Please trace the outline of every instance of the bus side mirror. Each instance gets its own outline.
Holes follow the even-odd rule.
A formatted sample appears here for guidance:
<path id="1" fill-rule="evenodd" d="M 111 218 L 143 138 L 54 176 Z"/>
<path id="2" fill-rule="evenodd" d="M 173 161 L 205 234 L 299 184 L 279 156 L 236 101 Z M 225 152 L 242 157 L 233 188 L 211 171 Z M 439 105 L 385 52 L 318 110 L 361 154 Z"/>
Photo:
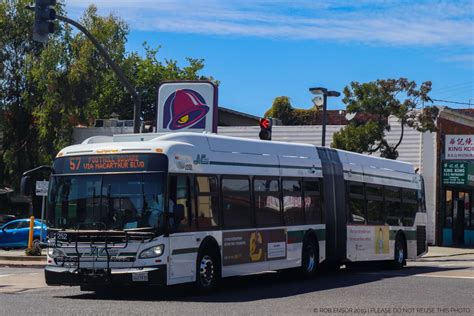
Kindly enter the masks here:
<path id="1" fill-rule="evenodd" d="M 32 191 L 30 190 L 32 189 L 31 184 L 31 180 L 30 176 L 23 176 L 21 179 L 20 187 L 20 191 L 22 195 L 31 195 Z"/>
<path id="2" fill-rule="evenodd" d="M 181 204 L 176 204 L 178 205 L 174 205 L 173 212 L 173 218 L 175 222 L 176 223 L 180 223 L 185 217 L 185 213 L 184 206 Z"/>

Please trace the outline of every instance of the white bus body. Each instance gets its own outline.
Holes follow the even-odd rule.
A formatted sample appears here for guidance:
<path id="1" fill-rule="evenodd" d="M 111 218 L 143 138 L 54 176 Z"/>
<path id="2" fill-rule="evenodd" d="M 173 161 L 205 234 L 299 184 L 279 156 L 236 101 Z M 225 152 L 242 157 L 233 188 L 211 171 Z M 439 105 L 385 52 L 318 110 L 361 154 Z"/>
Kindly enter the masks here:
<path id="1" fill-rule="evenodd" d="M 48 222 L 52 227 L 46 269 L 46 282 L 51 285 L 79 285 L 84 289 L 113 284 L 144 284 L 167 285 L 198 281 L 201 288 L 213 286 L 214 278 L 257 273 L 273 270 L 301 267 L 310 272 L 321 263 L 338 265 L 360 261 L 398 260 L 399 265 L 426 252 L 426 217 L 421 200 L 422 178 L 414 172 L 411 164 L 310 145 L 242 139 L 208 134 L 175 133 L 161 136 L 149 134 L 91 138 L 78 145 L 67 147 L 58 154 L 51 179 L 48 209 Z M 172 221 L 181 208 L 183 213 L 178 224 Z M 153 214 L 154 210 L 157 214 L 158 225 Z M 238 208 L 247 205 L 247 209 Z"/>

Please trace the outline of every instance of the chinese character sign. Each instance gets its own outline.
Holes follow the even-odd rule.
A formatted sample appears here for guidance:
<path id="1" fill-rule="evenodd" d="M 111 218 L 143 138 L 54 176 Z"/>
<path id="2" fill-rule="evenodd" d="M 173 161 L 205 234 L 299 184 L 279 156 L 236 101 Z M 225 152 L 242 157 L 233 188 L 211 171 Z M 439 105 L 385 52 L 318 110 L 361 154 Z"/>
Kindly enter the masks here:
<path id="1" fill-rule="evenodd" d="M 464 159 L 462 160 L 469 159 L 474 159 L 474 135 L 446 135 L 445 140 L 445 159 Z"/>
<path id="2" fill-rule="evenodd" d="M 468 163 L 462 162 L 443 162 L 442 167 L 442 178 L 443 184 L 448 185 L 467 185 L 467 177 Z"/>
<path id="3" fill-rule="evenodd" d="M 212 132 L 217 132 L 217 88 L 213 83 L 206 81 L 185 81 L 181 82 L 166 82 L 159 86 L 158 93 L 157 124 L 157 132 L 177 132 L 181 131 L 194 132 L 201 132 L 205 131 Z"/>

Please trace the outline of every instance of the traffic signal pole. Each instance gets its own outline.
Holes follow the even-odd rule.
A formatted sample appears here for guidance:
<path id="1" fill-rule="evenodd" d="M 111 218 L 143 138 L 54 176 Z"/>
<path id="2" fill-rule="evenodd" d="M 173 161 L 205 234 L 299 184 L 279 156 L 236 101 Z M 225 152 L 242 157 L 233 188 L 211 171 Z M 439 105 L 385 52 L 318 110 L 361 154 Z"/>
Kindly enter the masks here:
<path id="1" fill-rule="evenodd" d="M 134 103 L 134 133 L 140 133 L 141 121 L 140 117 L 141 109 L 141 96 L 126 77 L 121 69 L 112 59 L 106 50 L 90 32 L 83 26 L 79 23 L 69 18 L 63 16 L 57 15 L 51 6 L 57 2 L 52 0 L 48 1 L 40 1 L 36 0 L 36 7 L 27 6 L 26 8 L 35 12 L 36 17 L 35 18 L 35 26 L 34 39 L 41 42 L 47 42 L 48 33 L 53 33 L 54 29 L 50 29 L 52 25 L 51 21 L 56 19 L 74 26 L 78 29 L 92 42 L 106 62 L 112 69 L 117 76 L 122 85 L 123 85 L 132 96 Z M 35 29 L 39 26 L 39 30 Z M 46 22 L 49 24 L 44 24 Z"/>

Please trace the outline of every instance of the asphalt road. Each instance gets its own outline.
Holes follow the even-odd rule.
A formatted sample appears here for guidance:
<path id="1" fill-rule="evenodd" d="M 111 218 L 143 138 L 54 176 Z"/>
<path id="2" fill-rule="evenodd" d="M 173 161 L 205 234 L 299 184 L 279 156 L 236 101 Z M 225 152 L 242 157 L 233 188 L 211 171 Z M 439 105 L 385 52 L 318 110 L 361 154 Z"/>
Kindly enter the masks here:
<path id="1" fill-rule="evenodd" d="M 78 288 L 62 287 L 45 287 L 42 269 L 12 268 L 0 268 L 0 315 L 129 315 L 160 314 L 199 315 L 264 314 L 279 315 L 283 314 L 380 315 L 390 314 L 401 315 L 474 315 L 474 255 L 432 258 L 410 263 L 405 269 L 393 270 L 381 266 L 358 267 L 332 272 L 325 272 L 313 279 L 303 279 L 295 272 L 272 273 L 253 276 L 225 279 L 219 291 L 211 295 L 196 295 L 191 286 L 180 286 L 165 288 L 131 289 L 119 289 L 111 295 L 103 297 L 87 292 L 80 292 Z"/>

